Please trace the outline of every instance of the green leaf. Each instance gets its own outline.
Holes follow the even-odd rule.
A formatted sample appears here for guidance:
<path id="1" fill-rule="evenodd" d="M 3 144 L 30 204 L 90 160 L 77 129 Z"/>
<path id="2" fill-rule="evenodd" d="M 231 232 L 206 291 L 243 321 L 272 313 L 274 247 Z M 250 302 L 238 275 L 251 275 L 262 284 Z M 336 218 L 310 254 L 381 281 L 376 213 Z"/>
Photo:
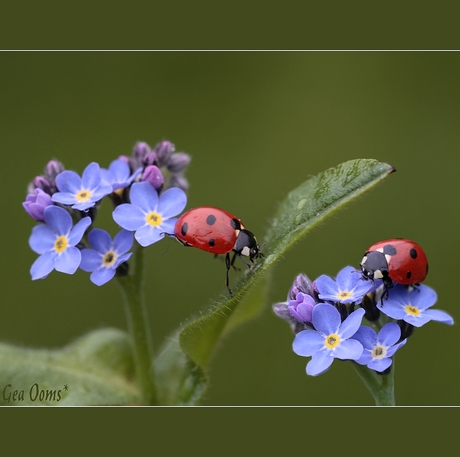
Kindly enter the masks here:
<path id="1" fill-rule="evenodd" d="M 205 314 L 185 326 L 179 335 L 181 348 L 189 358 L 205 372 L 211 358 L 220 339 L 230 330 L 258 313 L 264 305 L 269 282 L 268 274 L 270 267 L 284 255 L 287 250 L 319 223 L 378 183 L 395 170 L 392 166 L 372 159 L 359 159 L 346 162 L 310 178 L 288 194 L 287 198 L 281 203 L 268 229 L 263 250 L 265 257 L 251 271 L 244 275 L 234 289 L 234 297 L 221 299 Z"/>
<path id="2" fill-rule="evenodd" d="M 0 405 L 32 405 L 36 406 L 49 405 L 116 405 L 139 404 L 141 396 L 134 382 L 134 370 L 131 345 L 128 335 L 120 330 L 110 329 L 101 329 L 90 333 L 61 349 L 53 350 L 24 348 L 2 343 L 0 345 L 0 374 L 2 394 L 0 400 Z"/>

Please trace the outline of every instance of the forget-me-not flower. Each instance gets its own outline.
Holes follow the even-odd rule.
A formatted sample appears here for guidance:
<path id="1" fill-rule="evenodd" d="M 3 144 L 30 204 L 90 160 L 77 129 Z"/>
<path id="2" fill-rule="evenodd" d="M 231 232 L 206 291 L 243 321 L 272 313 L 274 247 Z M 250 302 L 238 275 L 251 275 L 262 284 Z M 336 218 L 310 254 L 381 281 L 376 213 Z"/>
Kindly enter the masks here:
<path id="1" fill-rule="evenodd" d="M 130 231 L 135 231 L 135 237 L 141 246 L 148 246 L 160 240 L 167 234 L 174 234 L 174 227 L 177 220 L 177 215 L 182 212 L 186 205 L 187 199 L 185 192 L 181 189 L 177 188 L 169 188 L 160 195 L 157 192 L 151 184 L 147 182 L 141 182 L 132 184 L 130 191 L 130 199 L 131 203 L 125 203 L 116 207 L 113 213 L 113 220 L 123 228 Z"/>
<path id="2" fill-rule="evenodd" d="M 138 168 L 134 173 L 131 173 L 130 167 L 127 161 L 121 159 L 117 159 L 111 162 L 108 169 L 101 168 L 101 180 L 102 184 L 108 186 L 112 186 L 113 190 L 114 191 L 128 187 L 134 180 L 138 174 L 142 171 L 142 167 Z"/>
<path id="3" fill-rule="evenodd" d="M 365 295 L 373 288 L 373 284 L 368 281 L 363 281 L 361 278 L 361 272 L 350 266 L 346 266 L 338 274 L 335 280 L 326 275 L 321 275 L 315 282 L 315 286 L 318 291 L 321 300 L 345 304 L 360 303 Z"/>
<path id="4" fill-rule="evenodd" d="M 304 330 L 296 334 L 293 344 L 293 350 L 298 356 L 313 357 L 308 363 L 306 369 L 307 374 L 315 376 L 327 371 L 333 362 L 334 358 L 345 359 L 358 360 L 361 356 L 363 352 L 363 346 L 358 340 L 351 339 L 360 326 L 365 311 L 361 308 L 353 311 L 342 323 L 340 313 L 333 305 L 320 303 L 313 308 L 312 315 L 312 322 L 315 330 L 311 329 Z"/>
<path id="5" fill-rule="evenodd" d="M 131 257 L 132 253 L 127 253 L 132 246 L 133 242 L 133 236 L 132 232 L 126 230 L 122 230 L 114 237 L 113 242 L 110 235 L 105 230 L 99 229 L 93 229 L 88 235 L 88 239 L 92 249 L 83 249 L 81 252 L 82 257 L 80 267 L 83 271 L 91 272 L 90 280 L 95 284 L 100 286 L 111 280 L 114 276 L 119 265 L 126 261 Z"/>
<path id="6" fill-rule="evenodd" d="M 378 334 L 371 328 L 367 326 L 361 326 L 353 337 L 363 345 L 364 350 L 362 356 L 357 360 L 357 364 L 366 365 L 371 369 L 375 371 L 382 372 L 391 366 L 392 362 L 391 358 L 399 348 L 400 348 L 407 342 L 407 338 L 398 343 L 401 336 L 401 330 L 398 324 L 393 321 L 384 325 L 381 329 Z"/>
<path id="7" fill-rule="evenodd" d="M 378 309 L 385 314 L 393 319 L 402 320 L 416 327 L 420 327 L 432 320 L 453 326 L 453 318 L 443 310 L 429 309 L 437 300 L 437 295 L 435 291 L 429 287 L 423 284 L 415 287 L 409 287 L 397 284 L 390 290 L 389 297 L 384 302 L 377 305 Z"/>
<path id="8" fill-rule="evenodd" d="M 70 170 L 66 170 L 60 173 L 56 178 L 56 185 L 59 191 L 52 195 L 52 201 L 70 206 L 74 209 L 85 211 L 92 207 L 105 196 L 112 193 L 112 186 L 101 182 L 101 174 L 99 165 L 95 161 L 86 167 L 81 177 L 75 172 Z"/>
<path id="9" fill-rule="evenodd" d="M 83 217 L 74 227 L 70 214 L 64 209 L 58 206 L 53 205 L 47 207 L 44 211 L 44 219 L 45 223 L 35 226 L 29 239 L 29 244 L 33 251 L 40 255 L 33 264 L 30 271 L 33 280 L 44 278 L 54 269 L 62 273 L 72 274 L 76 271 L 81 261 L 81 255 L 80 251 L 76 246 L 81 240 L 86 230 L 91 223 L 91 217 Z"/>

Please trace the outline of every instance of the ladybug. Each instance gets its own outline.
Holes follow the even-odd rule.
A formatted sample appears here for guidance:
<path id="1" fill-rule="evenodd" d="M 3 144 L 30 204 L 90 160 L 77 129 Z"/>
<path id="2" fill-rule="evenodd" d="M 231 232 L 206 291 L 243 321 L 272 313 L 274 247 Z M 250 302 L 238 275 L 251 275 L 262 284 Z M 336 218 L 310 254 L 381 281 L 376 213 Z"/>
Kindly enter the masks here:
<path id="1" fill-rule="evenodd" d="M 384 287 L 384 295 L 388 297 L 388 289 L 392 288 L 395 283 L 406 285 L 416 285 L 424 281 L 428 272 L 428 262 L 427 257 L 420 245 L 408 239 L 400 238 L 395 238 L 378 242 L 369 247 L 365 253 L 360 265 L 362 274 L 362 279 L 367 280 L 382 279 Z"/>
<path id="2" fill-rule="evenodd" d="M 241 256 L 248 257 L 253 264 L 256 258 L 263 257 L 256 239 L 252 232 L 248 231 L 240 220 L 229 212 L 215 207 L 206 206 L 191 209 L 182 215 L 175 224 L 174 233 L 176 239 L 185 246 L 191 246 L 216 255 L 222 254 L 226 255 L 225 259 L 227 271 L 226 276 L 226 285 L 230 295 L 232 296 L 232 292 L 229 285 L 229 273 L 230 267 L 236 268 L 233 263 L 238 256 L 247 267 L 252 268 Z M 230 261 L 230 252 L 235 253 Z"/>

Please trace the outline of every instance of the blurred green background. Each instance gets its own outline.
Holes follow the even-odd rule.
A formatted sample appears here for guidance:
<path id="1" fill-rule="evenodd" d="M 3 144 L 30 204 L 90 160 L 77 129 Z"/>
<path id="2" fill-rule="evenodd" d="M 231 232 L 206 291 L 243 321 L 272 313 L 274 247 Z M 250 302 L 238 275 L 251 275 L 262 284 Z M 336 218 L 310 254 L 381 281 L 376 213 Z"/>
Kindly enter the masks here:
<path id="1" fill-rule="evenodd" d="M 211 381 L 203 405 L 373 405 L 372 399 L 349 364 L 336 361 L 327 373 L 315 378 L 305 375 L 306 358 L 297 357 L 291 350 L 293 337 L 287 324 L 273 315 L 271 304 L 285 299 L 292 280 L 301 271 L 313 278 L 323 274 L 335 275 L 344 265 L 358 266 L 365 249 L 375 241 L 392 237 L 410 237 L 423 246 L 430 260 L 430 272 L 425 283 L 438 291 L 438 306 L 458 320 L 457 279 L 460 121 L 460 54 L 447 52 L 22 52 L 0 54 L 0 145 L 3 163 L 0 169 L 4 211 L 1 221 L 1 293 L 0 340 L 32 347 L 61 347 L 90 330 L 106 326 L 126 329 L 122 300 L 115 282 L 97 288 L 81 270 L 71 277 L 54 271 L 46 280 L 32 282 L 28 271 L 36 256 L 27 245 L 33 223 L 22 207 L 27 185 L 52 157 L 61 160 L 67 168 L 81 173 L 91 160 L 105 167 L 120 154 L 130 154 L 136 141 L 147 141 L 152 147 L 165 138 L 193 157 L 187 175 L 190 183 L 188 207 L 214 204 L 236 214 L 262 242 L 266 225 L 286 193 L 312 175 L 352 158 L 373 158 L 392 164 L 398 171 L 366 195 L 313 231 L 275 266 L 270 300 L 263 314 L 230 334 L 220 346 L 209 369 Z M 150 318 L 157 348 L 176 326 L 209 306 L 224 291 L 225 266 L 200 250 L 186 250 L 169 238 L 148 249 L 148 295 Z M 396 358 L 396 400 L 399 405 L 460 405 L 460 358 L 456 356 L 460 335 L 459 325 L 451 327 L 433 322 L 417 330 Z M 100 222 L 110 222 L 109 206 L 102 206 Z"/>

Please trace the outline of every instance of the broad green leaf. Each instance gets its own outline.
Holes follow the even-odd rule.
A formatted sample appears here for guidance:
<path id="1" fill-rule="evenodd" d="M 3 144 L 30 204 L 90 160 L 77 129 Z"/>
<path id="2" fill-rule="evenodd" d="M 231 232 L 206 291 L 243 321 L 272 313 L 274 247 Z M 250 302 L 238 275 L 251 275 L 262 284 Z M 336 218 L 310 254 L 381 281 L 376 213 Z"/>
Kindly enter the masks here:
<path id="1" fill-rule="evenodd" d="M 207 312 L 184 327 L 180 334 L 180 345 L 187 356 L 205 372 L 211 357 L 221 337 L 231 329 L 255 315 L 262 309 L 269 279 L 267 275 L 271 266 L 283 256 L 287 250 L 319 223 L 381 181 L 395 169 L 391 166 L 372 159 L 359 159 L 346 162 L 310 178 L 288 194 L 287 198 L 281 203 L 268 229 L 263 250 L 265 258 L 258 261 L 256 266 L 249 272 L 243 276 L 233 291 L 233 297 L 221 299 Z"/>
<path id="2" fill-rule="evenodd" d="M 0 405 L 32 405 L 36 406 L 51 405 L 61 406 L 66 405 L 123 405 L 140 403 L 140 394 L 134 382 L 134 369 L 130 341 L 128 335 L 120 330 L 110 329 L 101 329 L 90 333 L 61 349 L 53 350 L 24 348 L 4 343 L 0 344 L 0 374 L 2 394 L 0 400 Z"/>

